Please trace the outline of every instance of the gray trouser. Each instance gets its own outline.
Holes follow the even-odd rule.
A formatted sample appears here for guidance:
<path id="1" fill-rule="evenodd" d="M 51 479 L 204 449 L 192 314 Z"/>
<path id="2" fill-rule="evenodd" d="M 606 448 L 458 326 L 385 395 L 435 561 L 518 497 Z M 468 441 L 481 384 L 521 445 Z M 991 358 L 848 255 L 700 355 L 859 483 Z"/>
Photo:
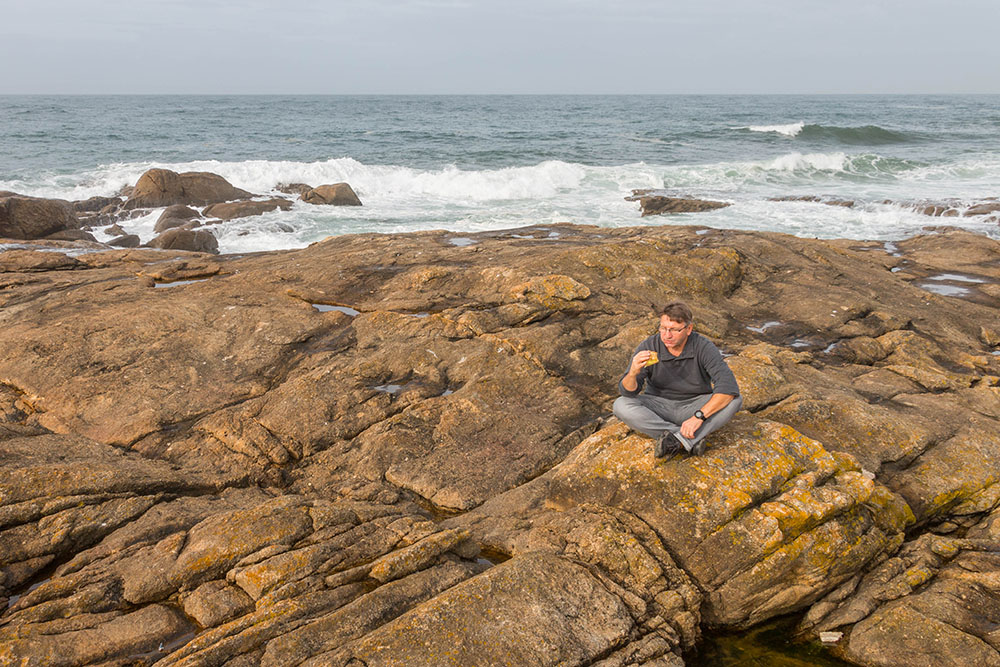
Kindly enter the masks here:
<path id="1" fill-rule="evenodd" d="M 742 404 L 742 398 L 738 395 L 725 407 L 709 417 L 698 430 L 691 441 L 680 435 L 680 425 L 708 402 L 712 394 L 699 395 L 689 399 L 676 400 L 645 394 L 641 394 L 635 397 L 619 397 L 613 404 L 614 414 L 623 422 L 633 429 L 654 438 L 658 438 L 666 431 L 673 432 L 689 451 L 711 433 L 726 424 L 740 408 Z"/>

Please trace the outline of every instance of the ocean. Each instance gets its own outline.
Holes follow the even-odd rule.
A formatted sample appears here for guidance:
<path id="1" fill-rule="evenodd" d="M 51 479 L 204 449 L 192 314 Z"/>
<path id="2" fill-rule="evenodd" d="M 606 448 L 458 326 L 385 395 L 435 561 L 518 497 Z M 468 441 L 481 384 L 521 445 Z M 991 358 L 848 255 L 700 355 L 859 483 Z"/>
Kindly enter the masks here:
<path id="1" fill-rule="evenodd" d="M 783 232 L 806 237 L 899 240 L 934 225 L 956 225 L 1000 239 L 998 216 L 932 217 L 913 211 L 915 204 L 947 201 L 959 210 L 1000 195 L 1000 96 L 0 96 L 0 189 L 32 196 L 77 200 L 112 195 L 153 167 L 219 173 L 236 186 L 263 196 L 275 196 L 278 183 L 350 183 L 365 205 L 359 208 L 316 206 L 297 201 L 291 209 L 212 226 L 225 253 L 302 247 L 333 234 L 441 229 L 468 232 L 564 222 L 615 227 L 637 225 L 690 225 Z M 624 199 L 635 189 L 659 189 L 670 195 L 726 201 L 733 205 L 716 211 L 640 218 L 638 203 Z M 147 242 L 160 211 L 119 224 Z M 821 201 L 773 201 L 792 197 L 851 200 L 854 207 L 824 205 Z M 98 240 L 111 238 L 98 228 Z"/>

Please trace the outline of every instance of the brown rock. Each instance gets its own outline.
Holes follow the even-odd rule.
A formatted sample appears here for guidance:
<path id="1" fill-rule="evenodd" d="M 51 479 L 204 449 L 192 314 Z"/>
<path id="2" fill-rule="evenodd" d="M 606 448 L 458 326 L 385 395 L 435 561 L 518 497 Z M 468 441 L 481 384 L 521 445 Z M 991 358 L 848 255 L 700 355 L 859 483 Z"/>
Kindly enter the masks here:
<path id="1" fill-rule="evenodd" d="M 82 268 L 81 262 L 63 253 L 32 250 L 9 250 L 0 253 L 0 273 L 6 272 L 11 273 L 38 272 Z"/>
<path id="2" fill-rule="evenodd" d="M 141 176 L 132 193 L 123 205 L 125 209 L 150 208 L 179 204 L 200 206 L 234 200 L 251 198 L 252 194 L 234 187 L 219 175 L 206 172 L 192 172 L 178 173 L 164 169 L 151 169 Z"/>
<path id="3" fill-rule="evenodd" d="M 90 233 L 80 229 L 65 229 L 46 236 L 43 238 L 51 240 L 58 240 L 75 241 L 82 240 L 94 242 L 98 240 Z"/>
<path id="4" fill-rule="evenodd" d="M 132 612 L 114 617 L 99 625 L 69 625 L 69 631 L 52 635 L 30 626 L 25 630 L 33 635 L 27 638 L 10 637 L 7 642 L 0 639 L 0 649 L 4 658 L 15 664 L 84 665 L 118 659 L 132 659 L 135 655 L 157 654 L 164 638 L 181 636 L 192 628 L 179 611 L 162 605 L 152 605 Z M 58 624 L 42 626 L 51 633 Z"/>
<path id="5" fill-rule="evenodd" d="M 955 664 L 1000 665 L 1000 655 L 992 643 L 992 627 L 1000 618 L 1000 606 L 990 593 L 993 579 L 1000 570 L 997 513 L 993 512 L 986 520 L 971 529 L 964 538 L 924 535 L 908 543 L 896 554 L 863 577 L 858 578 L 813 606 L 803 623 L 814 635 L 835 630 L 849 633 L 835 648 L 838 654 L 856 664 Z"/>
<path id="6" fill-rule="evenodd" d="M 171 229 L 182 227 L 192 229 L 202 225 L 199 221 L 190 219 L 162 217 L 154 224 L 154 232 L 161 233 Z"/>
<path id="7" fill-rule="evenodd" d="M 204 215 L 226 220 L 259 215 L 275 210 L 289 210 L 293 203 L 283 198 L 274 198 L 264 201 L 234 202 L 210 205 L 203 210 Z"/>
<path id="8" fill-rule="evenodd" d="M 294 195 L 299 195 L 300 197 L 313 189 L 312 186 L 302 183 L 291 183 L 289 184 L 281 183 L 276 186 L 276 190 L 285 194 Z"/>
<path id="9" fill-rule="evenodd" d="M 440 664 L 447 661 L 457 664 L 588 664 L 604 656 L 623 641 L 633 628 L 628 607 L 583 567 L 567 559 L 539 554 L 513 559 L 443 593 L 415 612 L 407 614 L 369 634 L 348 648 L 322 656 L 323 660 L 341 664 L 355 660 L 370 665 L 399 661 L 406 664 Z M 490 623 L 468 623 L 466 612 L 474 617 L 492 617 Z M 429 635 L 426 623 L 429 618 L 437 619 Z M 560 609 L 575 609 L 574 614 L 563 614 Z M 537 642 L 539 636 L 547 637 L 544 643 Z"/>
<path id="10" fill-rule="evenodd" d="M 77 201 L 72 204 L 73 210 L 78 213 L 83 212 L 91 212 L 89 213 L 99 212 L 108 207 L 117 207 L 121 205 L 122 200 L 116 197 L 105 197 L 95 196 L 83 201 Z"/>
<path id="11" fill-rule="evenodd" d="M 338 183 L 336 184 L 319 186 L 300 195 L 300 199 L 310 204 L 323 205 L 350 206 L 361 206 L 362 204 L 357 195 L 348 183 Z"/>
<path id="12" fill-rule="evenodd" d="M 212 233 L 204 230 L 192 230 L 179 227 L 168 229 L 147 243 L 149 247 L 165 249 L 184 250 L 193 252 L 218 253 L 218 241 Z"/>
<path id="13" fill-rule="evenodd" d="M 203 217 L 201 213 L 187 206 L 179 204 L 177 204 L 166 207 L 157 220 L 157 224 L 163 220 L 172 219 L 188 221 Z"/>
<path id="14" fill-rule="evenodd" d="M 139 247 L 141 244 L 141 240 L 139 236 L 132 234 L 125 234 L 108 241 L 107 244 L 114 247 L 133 248 Z"/>
<path id="15" fill-rule="evenodd" d="M 981 597 L 999 568 L 962 542 L 956 566 L 934 564 L 910 543 L 937 530 L 963 541 L 1000 502 L 1000 358 L 993 354 L 996 301 L 939 296 L 919 287 L 931 275 L 956 271 L 1000 284 L 1000 243 L 982 236 L 946 230 L 898 242 L 899 258 L 875 244 L 676 226 L 625 229 L 549 226 L 469 235 L 479 252 L 455 246 L 448 232 L 337 237 L 294 251 L 228 257 L 143 248 L 80 253 L 79 242 L 25 241 L 0 255 L 0 600 L 0 654 L 45 664 L 49 647 L 120 635 L 119 619 L 140 611 L 180 605 L 212 627 L 150 623 L 170 653 L 161 664 L 324 664 L 346 660 L 432 662 L 463 637 L 462 660 L 490 662 L 514 646 L 532 663 L 680 664 L 707 626 L 738 627 L 834 601 L 878 616 L 842 622 L 856 662 L 899 649 L 902 661 L 919 662 L 901 619 L 924 619 L 942 645 L 989 639 L 968 617 L 993 618 L 993 606 Z M 656 324 L 650 308 L 678 295 L 694 305 L 696 328 L 719 343 L 743 386 L 745 412 L 711 438 L 705 456 L 653 460 L 650 440 L 608 420 L 616 384 L 633 348 Z M 897 611 L 886 596 L 907 581 L 879 569 L 896 557 L 917 584 Z M 103 640 L 101 657 L 69 653 L 79 663 L 131 659 L 137 646 Z"/>
<path id="16" fill-rule="evenodd" d="M 15 195 L 0 197 L 0 238 L 27 239 L 36 239 L 65 230 L 78 228 L 78 223 L 70 203 L 62 200 L 33 198 Z"/>
<path id="17" fill-rule="evenodd" d="M 243 615 L 253 610 L 253 600 L 240 589 L 220 580 L 214 580 L 201 585 L 183 600 L 184 612 L 195 619 L 201 627 L 208 628 L 214 627 L 235 617 Z"/>

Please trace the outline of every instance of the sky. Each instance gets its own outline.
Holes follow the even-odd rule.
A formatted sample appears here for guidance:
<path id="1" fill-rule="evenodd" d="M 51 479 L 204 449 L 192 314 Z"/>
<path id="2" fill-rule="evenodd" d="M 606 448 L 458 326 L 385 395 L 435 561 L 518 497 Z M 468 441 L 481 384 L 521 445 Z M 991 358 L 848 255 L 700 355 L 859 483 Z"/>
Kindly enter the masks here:
<path id="1" fill-rule="evenodd" d="M 994 34 L 1000 22 L 1000 0 L 350 0 L 89 0 L 0 0 L 0 94 L 637 94 L 761 94 L 1000 93 L 1000 62 Z"/>

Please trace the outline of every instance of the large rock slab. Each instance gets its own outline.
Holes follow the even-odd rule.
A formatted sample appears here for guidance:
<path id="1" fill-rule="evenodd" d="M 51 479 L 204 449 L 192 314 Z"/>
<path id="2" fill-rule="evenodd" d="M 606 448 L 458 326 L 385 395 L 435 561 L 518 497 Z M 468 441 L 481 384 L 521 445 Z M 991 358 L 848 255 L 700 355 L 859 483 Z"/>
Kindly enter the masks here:
<path id="1" fill-rule="evenodd" d="M 850 600 L 849 590 L 931 531 L 964 540 L 1000 502 L 996 428 L 1000 417 L 1000 331 L 997 326 L 1000 243 L 974 234 L 944 230 L 895 244 L 808 240 L 780 235 L 678 227 L 618 229 L 550 225 L 458 236 L 448 232 L 337 237 L 300 250 L 232 257 L 149 249 L 109 250 L 85 242 L 25 241 L 0 255 L 0 438 L 19 447 L 0 462 L 11 496 L 0 495 L 0 540 L 10 557 L 0 567 L 0 648 L 31 661 L 32 638 L 72 642 L 83 629 L 115 635 L 118 619 L 147 608 L 171 661 L 188 664 L 326 663 L 334 658 L 388 660 L 382 641 L 398 646 L 419 631 L 437 646 L 454 634 L 519 647 L 519 631 L 452 590 L 526 587 L 532 633 L 552 639 L 546 652 L 525 652 L 540 664 L 566 659 L 613 664 L 680 664 L 707 626 L 740 627 L 825 602 Z M 693 304 L 697 329 L 720 343 L 743 388 L 746 412 L 712 438 L 706 457 L 653 461 L 650 441 L 607 420 L 617 381 L 634 346 L 653 329 L 652 306 L 678 295 Z M 956 297 L 932 288 L 955 273 L 976 278 Z M 962 606 L 943 594 L 933 601 L 945 622 Z M 530 588 L 533 582 L 559 583 L 573 595 L 549 596 Z M 597 601 L 628 612 L 608 619 L 589 607 Z M 980 585 L 996 574 L 988 558 L 978 560 Z M 108 643 L 108 655 L 139 655 L 140 649 Z M 399 648 L 414 661 L 431 661 L 433 652 Z M 165 622 L 180 610 L 200 626 Z M 857 660 L 875 662 L 877 649 L 859 651 Z M 90 655 L 71 653 L 70 663 L 87 664 Z"/>
<path id="2" fill-rule="evenodd" d="M 668 552 L 707 594 L 701 614 L 712 625 L 741 627 L 806 606 L 886 552 L 897 549 L 913 516 L 902 500 L 864 475 L 851 457 L 827 453 L 821 445 L 778 423 L 760 422 L 752 426 L 741 420 L 741 425 L 713 435 L 713 446 L 704 457 L 657 460 L 650 456 L 651 441 L 643 436 L 629 435 L 624 425 L 609 426 L 587 439 L 563 462 L 530 484 L 491 501 L 463 520 L 487 543 L 509 552 L 516 532 L 507 523 L 508 517 L 530 516 L 536 508 L 573 508 L 582 503 L 615 507 L 637 516 L 661 536 Z"/>

